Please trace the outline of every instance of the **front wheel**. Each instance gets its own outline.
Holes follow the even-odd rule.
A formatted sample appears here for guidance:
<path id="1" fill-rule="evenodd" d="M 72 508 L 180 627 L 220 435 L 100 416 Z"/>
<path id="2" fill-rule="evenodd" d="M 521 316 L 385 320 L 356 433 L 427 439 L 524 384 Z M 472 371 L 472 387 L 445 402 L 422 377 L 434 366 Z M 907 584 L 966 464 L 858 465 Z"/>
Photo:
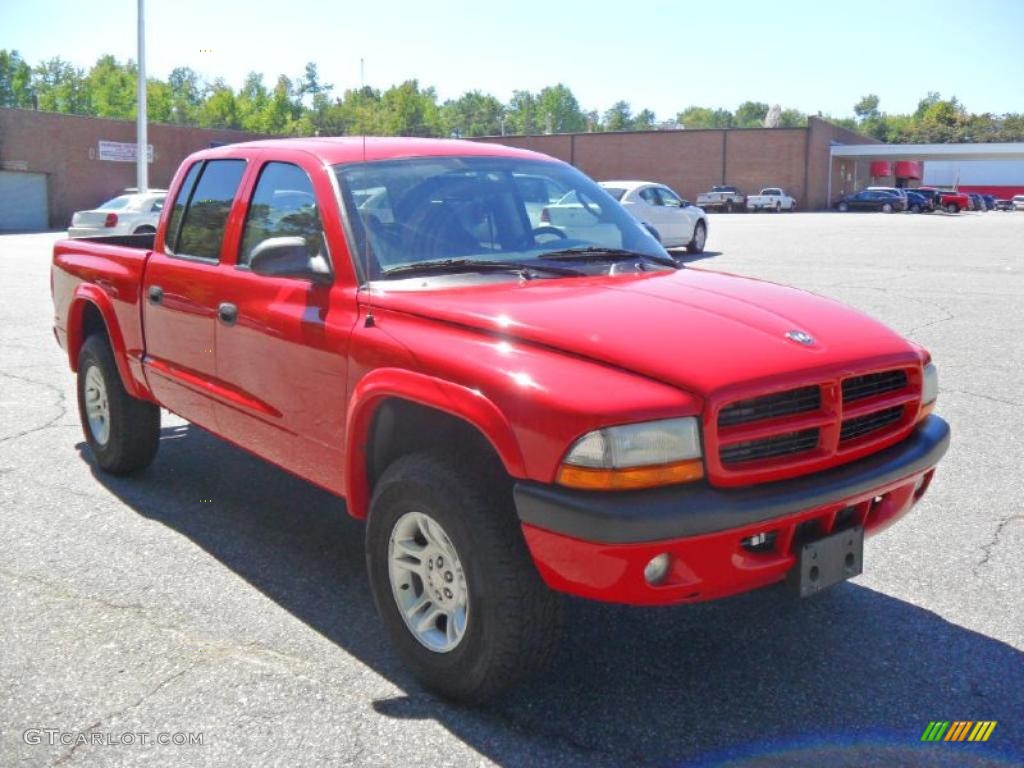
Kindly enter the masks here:
<path id="1" fill-rule="evenodd" d="M 838 204 L 837 209 L 841 212 L 845 212 L 849 211 L 849 204 L 843 201 Z"/>
<path id="2" fill-rule="evenodd" d="M 105 337 L 91 334 L 86 340 L 80 352 L 77 387 L 79 414 L 85 438 L 100 468 L 110 474 L 125 474 L 147 467 L 156 455 L 159 443 L 160 413 L 158 405 L 133 398 L 124 388 L 109 343 Z"/>
<path id="3" fill-rule="evenodd" d="M 893 206 L 889 203 L 884 203 L 881 207 L 881 211 L 888 214 L 893 212 Z"/>
<path id="4" fill-rule="evenodd" d="M 687 251 L 692 254 L 698 254 L 703 252 L 705 247 L 707 233 L 706 224 L 702 221 L 698 221 L 695 226 L 693 236 L 691 240 L 687 245 Z"/>
<path id="5" fill-rule="evenodd" d="M 946 207 L 946 211 L 951 214 L 955 214 L 959 213 L 960 209 L 959 205 L 955 203 L 949 203 Z"/>
<path id="6" fill-rule="evenodd" d="M 472 469 L 474 462 L 422 453 L 401 457 L 384 472 L 375 489 L 366 532 L 366 554 L 371 590 L 381 619 L 400 656 L 426 688 L 446 698 L 472 704 L 492 697 L 542 666 L 555 648 L 560 628 L 561 598 L 544 585 L 529 555 L 511 500 L 511 489 L 488 471 Z"/>
<path id="7" fill-rule="evenodd" d="M 724 208 L 726 213 L 732 213 L 734 209 L 734 204 L 730 201 L 726 203 Z"/>

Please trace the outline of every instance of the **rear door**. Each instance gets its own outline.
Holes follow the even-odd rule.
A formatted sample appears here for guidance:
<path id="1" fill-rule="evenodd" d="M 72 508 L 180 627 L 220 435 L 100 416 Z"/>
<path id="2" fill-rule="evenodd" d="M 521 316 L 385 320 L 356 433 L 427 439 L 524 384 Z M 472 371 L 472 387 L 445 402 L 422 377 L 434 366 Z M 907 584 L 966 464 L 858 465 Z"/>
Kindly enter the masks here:
<path id="1" fill-rule="evenodd" d="M 275 463 L 325 487 L 341 492 L 347 396 L 348 341 L 357 316 L 354 279 L 338 280 L 338 267 L 348 267 L 337 202 L 327 169 L 302 152 L 274 150 L 273 157 L 261 160 L 243 197 L 250 200 L 239 232 L 230 246 L 231 253 L 214 300 L 220 312 L 216 324 L 217 374 L 228 397 L 219 405 L 217 420 L 222 434 Z M 320 284 L 304 278 L 260 276 L 249 269 L 249 257 L 254 247 L 268 238 L 302 236 L 311 255 L 320 254 L 333 261 L 334 283 Z M 379 207 L 374 215 L 389 215 L 389 211 Z"/>
<path id="2" fill-rule="evenodd" d="M 147 263 L 142 292 L 142 312 L 146 346 L 145 369 L 148 383 L 161 404 L 182 417 L 216 431 L 214 400 L 216 370 L 215 331 L 217 304 L 216 284 L 224 237 L 233 210 L 235 197 L 246 169 L 244 158 L 199 160 L 189 168 L 177 193 L 163 241 L 159 242 Z"/>

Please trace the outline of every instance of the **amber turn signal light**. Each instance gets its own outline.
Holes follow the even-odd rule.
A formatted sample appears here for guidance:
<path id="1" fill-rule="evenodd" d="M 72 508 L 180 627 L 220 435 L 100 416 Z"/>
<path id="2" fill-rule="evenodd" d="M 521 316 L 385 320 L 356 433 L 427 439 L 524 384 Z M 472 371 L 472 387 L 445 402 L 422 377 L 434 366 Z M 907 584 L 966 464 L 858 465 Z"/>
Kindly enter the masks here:
<path id="1" fill-rule="evenodd" d="M 556 481 L 563 486 L 586 490 L 616 491 L 641 489 L 689 482 L 700 479 L 704 476 L 703 464 L 700 459 L 693 459 L 668 464 L 620 469 L 604 469 L 581 467 L 568 464 L 564 464 L 560 467 Z"/>

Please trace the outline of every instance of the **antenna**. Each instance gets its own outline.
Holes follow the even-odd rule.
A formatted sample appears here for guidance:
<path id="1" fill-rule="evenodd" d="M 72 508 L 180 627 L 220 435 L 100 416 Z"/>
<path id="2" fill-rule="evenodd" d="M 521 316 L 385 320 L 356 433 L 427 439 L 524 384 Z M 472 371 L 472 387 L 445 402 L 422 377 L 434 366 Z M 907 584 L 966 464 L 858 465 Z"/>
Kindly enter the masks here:
<path id="1" fill-rule="evenodd" d="M 370 271 L 370 258 L 369 229 L 366 219 L 362 219 L 361 224 L 364 236 L 364 272 L 366 280 L 367 294 L 367 314 L 364 321 L 364 327 L 370 328 L 375 326 L 372 303 L 372 291 Z M 364 59 L 360 57 L 360 99 L 365 98 L 365 80 Z M 365 122 L 362 127 L 362 161 L 365 166 L 367 157 L 366 148 L 366 127 Z M 362 218 L 362 214 L 356 213 Z"/>

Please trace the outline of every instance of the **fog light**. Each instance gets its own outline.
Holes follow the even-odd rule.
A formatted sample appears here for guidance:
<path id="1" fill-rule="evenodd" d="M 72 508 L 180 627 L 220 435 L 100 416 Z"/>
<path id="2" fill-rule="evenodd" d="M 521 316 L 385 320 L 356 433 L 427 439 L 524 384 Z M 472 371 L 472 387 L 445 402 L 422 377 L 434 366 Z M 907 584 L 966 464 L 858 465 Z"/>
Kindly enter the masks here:
<path id="1" fill-rule="evenodd" d="M 741 545 L 750 552 L 760 552 L 771 551 L 774 547 L 777 535 L 775 531 L 770 532 L 762 532 L 745 538 L 741 540 Z"/>
<path id="2" fill-rule="evenodd" d="M 644 570 L 644 575 L 645 579 L 649 584 L 654 585 L 660 584 L 666 577 L 670 563 L 670 557 L 668 553 L 662 553 L 650 559 Z"/>

